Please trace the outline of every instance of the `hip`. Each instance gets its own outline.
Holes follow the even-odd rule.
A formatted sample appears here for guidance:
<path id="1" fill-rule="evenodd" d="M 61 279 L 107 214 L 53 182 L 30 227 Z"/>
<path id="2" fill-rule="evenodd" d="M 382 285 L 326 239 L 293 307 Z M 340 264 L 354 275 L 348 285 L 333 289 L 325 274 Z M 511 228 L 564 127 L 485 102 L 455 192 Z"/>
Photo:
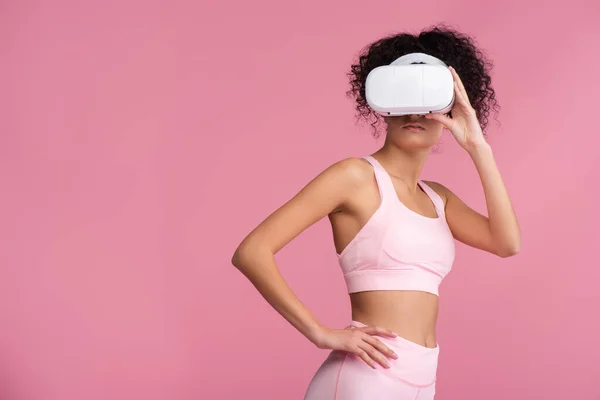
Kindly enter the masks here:
<path id="1" fill-rule="evenodd" d="M 398 355 L 398 359 L 389 359 L 390 365 L 389 369 L 378 366 L 374 369 L 354 354 L 336 350 L 331 352 L 312 378 L 305 396 L 305 400 L 320 399 L 355 400 L 371 399 L 375 398 L 379 400 L 428 399 L 434 399 L 436 376 L 438 364 L 439 346 L 432 348 L 424 347 L 400 337 L 392 338 L 377 336 L 381 341 Z M 352 321 L 352 325 L 357 327 L 365 325 L 357 321 Z"/>

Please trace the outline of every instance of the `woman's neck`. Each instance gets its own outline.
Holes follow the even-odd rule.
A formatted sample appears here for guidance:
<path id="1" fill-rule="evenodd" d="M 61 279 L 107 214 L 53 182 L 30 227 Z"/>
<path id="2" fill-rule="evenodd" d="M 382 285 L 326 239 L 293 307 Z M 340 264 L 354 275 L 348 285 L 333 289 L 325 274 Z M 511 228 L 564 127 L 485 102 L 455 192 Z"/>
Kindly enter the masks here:
<path id="1" fill-rule="evenodd" d="M 408 188 L 416 190 L 419 177 L 429 153 L 428 149 L 422 149 L 407 151 L 387 142 L 382 148 L 372 155 L 379 160 L 390 176 L 403 182 Z"/>

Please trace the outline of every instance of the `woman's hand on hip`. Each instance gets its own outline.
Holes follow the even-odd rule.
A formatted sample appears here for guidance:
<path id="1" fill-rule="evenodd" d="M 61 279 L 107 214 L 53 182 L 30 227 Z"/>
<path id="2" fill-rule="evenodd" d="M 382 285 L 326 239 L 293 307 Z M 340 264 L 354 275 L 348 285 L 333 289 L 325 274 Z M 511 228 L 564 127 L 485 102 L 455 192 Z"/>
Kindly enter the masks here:
<path id="1" fill-rule="evenodd" d="M 380 335 L 392 338 L 397 337 L 397 334 L 387 329 L 374 326 L 369 326 L 361 327 L 349 326 L 344 329 L 333 329 L 325 328 L 321 334 L 319 340 L 315 343 L 319 348 L 337 350 L 348 352 L 356 355 L 373 368 L 376 368 L 376 362 L 380 364 L 385 368 L 389 368 L 390 366 L 385 356 L 396 359 L 399 357 L 381 341 L 374 337 L 374 335 Z"/>

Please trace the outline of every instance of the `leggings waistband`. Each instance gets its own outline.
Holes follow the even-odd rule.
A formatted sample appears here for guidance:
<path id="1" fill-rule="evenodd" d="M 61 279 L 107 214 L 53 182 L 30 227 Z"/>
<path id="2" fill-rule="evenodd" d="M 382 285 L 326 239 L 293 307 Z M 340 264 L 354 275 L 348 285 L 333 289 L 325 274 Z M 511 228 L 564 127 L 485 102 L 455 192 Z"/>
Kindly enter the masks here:
<path id="1" fill-rule="evenodd" d="M 436 347 L 433 348 L 422 345 L 409 340 L 399 335 L 394 338 L 379 336 L 378 334 L 378 339 L 383 339 L 387 341 L 391 341 L 398 342 L 398 346 L 401 343 L 405 344 L 402 347 L 408 346 L 417 348 L 423 351 L 439 351 L 439 343 L 436 342 Z M 358 327 L 363 327 L 367 326 L 367 325 L 358 321 L 352 320 L 351 326 Z"/>
<path id="2" fill-rule="evenodd" d="M 416 387 L 426 387 L 431 385 L 435 382 L 438 362 L 439 350 L 439 344 L 434 348 L 426 347 L 399 336 L 393 338 L 385 336 L 377 335 L 377 339 L 379 340 L 398 355 L 398 359 L 386 358 L 390 365 L 390 369 L 380 369 L 380 372 L 410 384 Z M 362 327 L 367 326 L 357 321 L 352 321 L 351 326 Z M 361 363 L 364 361 L 357 361 Z"/>

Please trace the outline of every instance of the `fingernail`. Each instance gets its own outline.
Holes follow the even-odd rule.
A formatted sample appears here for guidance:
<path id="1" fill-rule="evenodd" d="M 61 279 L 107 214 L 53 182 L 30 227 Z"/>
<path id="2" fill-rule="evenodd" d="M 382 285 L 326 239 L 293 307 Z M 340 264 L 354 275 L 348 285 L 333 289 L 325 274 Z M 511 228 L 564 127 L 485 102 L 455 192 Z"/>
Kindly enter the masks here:
<path id="1" fill-rule="evenodd" d="M 394 352 L 393 351 L 392 356 L 393 358 L 397 359 L 398 357 L 398 355 Z"/>

